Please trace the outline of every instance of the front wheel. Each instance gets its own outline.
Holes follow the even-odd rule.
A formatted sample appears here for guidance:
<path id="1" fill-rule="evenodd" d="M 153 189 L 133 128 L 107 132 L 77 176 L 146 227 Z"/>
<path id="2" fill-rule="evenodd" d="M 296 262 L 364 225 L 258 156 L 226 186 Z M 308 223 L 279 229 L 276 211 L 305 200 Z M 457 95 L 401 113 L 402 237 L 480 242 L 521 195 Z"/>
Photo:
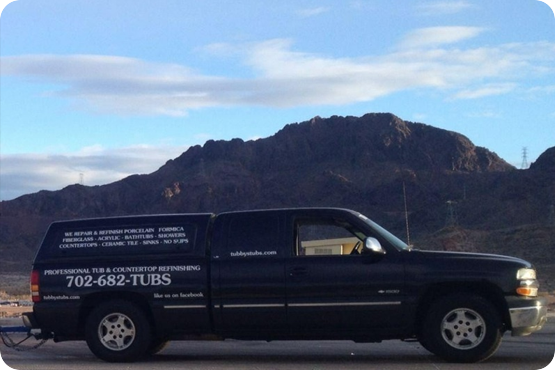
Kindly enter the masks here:
<path id="1" fill-rule="evenodd" d="M 421 332 L 422 336 L 420 340 L 427 349 L 446 360 L 456 362 L 478 362 L 487 359 L 496 351 L 500 344 L 502 333 L 502 324 L 497 310 L 490 302 L 479 296 L 467 294 L 459 294 L 444 297 L 433 303 L 427 315 Z"/>
<path id="2" fill-rule="evenodd" d="M 147 354 L 148 350 L 151 345 L 151 332 L 150 325 L 145 315 L 141 309 L 131 303 L 124 301 L 110 301 L 100 305 L 93 310 L 89 316 L 86 323 L 86 340 L 90 350 L 98 357 L 103 360 L 110 362 L 130 362 L 138 360 Z"/>

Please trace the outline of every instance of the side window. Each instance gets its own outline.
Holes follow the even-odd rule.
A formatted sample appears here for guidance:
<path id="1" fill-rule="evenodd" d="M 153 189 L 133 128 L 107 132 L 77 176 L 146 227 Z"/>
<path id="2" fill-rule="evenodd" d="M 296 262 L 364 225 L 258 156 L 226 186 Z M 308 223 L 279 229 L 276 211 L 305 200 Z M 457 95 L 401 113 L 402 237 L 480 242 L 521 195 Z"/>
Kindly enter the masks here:
<path id="1" fill-rule="evenodd" d="M 228 256 L 233 258 L 246 257 L 269 257 L 278 256 L 280 235 L 279 230 L 279 215 L 273 214 L 262 214 L 240 214 L 234 215 L 228 226 Z"/>
<path id="2" fill-rule="evenodd" d="M 333 221 L 311 220 L 299 220 L 296 224 L 297 235 L 296 252 L 297 256 L 350 255 L 361 254 L 364 236 L 347 224 Z"/>

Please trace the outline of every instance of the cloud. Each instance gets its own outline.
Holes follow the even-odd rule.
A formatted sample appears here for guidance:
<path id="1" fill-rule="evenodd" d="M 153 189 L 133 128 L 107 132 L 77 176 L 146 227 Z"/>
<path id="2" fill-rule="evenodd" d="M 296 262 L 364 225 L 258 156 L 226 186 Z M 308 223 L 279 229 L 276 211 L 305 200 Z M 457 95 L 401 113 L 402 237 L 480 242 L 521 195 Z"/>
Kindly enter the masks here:
<path id="1" fill-rule="evenodd" d="M 474 99 L 481 98 L 489 96 L 493 96 L 510 93 L 510 92 L 514 91 L 517 85 L 513 83 L 503 83 L 499 84 L 491 84 L 480 87 L 479 88 L 462 90 L 454 95 L 454 99 Z"/>
<path id="2" fill-rule="evenodd" d="M 377 9 L 377 4 L 371 0 L 353 0 L 349 2 L 349 6 L 350 8 L 358 11 L 363 10 L 373 10 Z"/>
<path id="3" fill-rule="evenodd" d="M 495 119 L 502 118 L 502 113 L 496 110 L 492 109 L 485 108 L 477 111 L 471 111 L 466 113 L 466 116 L 472 118 L 482 118 Z"/>
<path id="4" fill-rule="evenodd" d="M 427 118 L 427 114 L 423 113 L 420 113 L 416 112 L 412 114 L 413 118 L 416 122 L 422 122 Z"/>
<path id="5" fill-rule="evenodd" d="M 533 94 L 554 94 L 555 92 L 555 85 L 548 85 L 546 86 L 539 86 L 533 87 L 528 90 L 528 93 Z"/>
<path id="6" fill-rule="evenodd" d="M 13 199 L 21 195 L 35 192 L 39 190 L 57 190 L 66 186 L 79 183 L 83 180 L 84 185 L 92 186 L 105 184 L 120 180 L 132 174 L 138 174 L 151 173 L 163 165 L 168 159 L 176 157 L 188 148 L 180 147 L 141 145 L 116 149 L 107 149 L 99 145 L 82 148 L 79 152 L 52 155 L 44 154 L 20 154 L 0 155 L 1 164 L 1 176 L 0 199 L 5 200 Z"/>
<path id="7" fill-rule="evenodd" d="M 419 14 L 429 16 L 438 16 L 452 14 L 460 13 L 462 11 L 475 7 L 474 5 L 465 1 L 441 1 L 437 2 L 433 2 L 421 4 L 416 6 L 416 9 Z"/>
<path id="8" fill-rule="evenodd" d="M 297 14 L 302 17 L 305 18 L 316 16 L 330 11 L 330 7 L 315 7 L 313 8 L 306 8 L 297 10 Z"/>
<path id="9" fill-rule="evenodd" d="M 431 27 L 418 29 L 409 33 L 400 43 L 399 48 L 403 49 L 408 48 L 423 48 L 436 47 L 447 44 L 451 44 L 475 37 L 484 31 L 484 28 L 475 27 L 453 26 L 447 27 Z"/>
<path id="10" fill-rule="evenodd" d="M 186 66 L 166 63 L 153 63 L 133 58 L 95 55 L 31 55 L 1 57 L 2 76 L 14 76 L 31 82 L 48 83 L 52 90 L 48 96 L 70 100 L 74 108 L 106 114 L 130 116 L 186 116 L 190 110 L 212 107 L 261 106 L 278 108 L 317 105 L 342 105 L 373 100 L 397 92 L 416 89 L 435 89 L 447 93 L 446 98 L 466 98 L 508 91 L 510 85 L 518 81 L 552 74 L 555 60 L 555 44 L 547 42 L 517 43 L 475 48 L 462 48 L 457 44 L 483 33 L 483 28 L 469 27 L 434 27 L 414 30 L 405 36 L 389 53 L 355 58 L 340 58 L 295 50 L 293 41 L 288 39 L 274 39 L 261 42 L 236 45 L 228 44 L 211 45 L 206 49 L 216 53 L 214 58 L 238 60 L 245 69 L 244 77 L 232 77 L 207 75 Z"/>
<path id="11" fill-rule="evenodd" d="M 33 82 L 45 82 L 61 86 L 60 90 L 54 91 L 50 95 L 68 98 L 74 101 L 76 107 L 93 109 L 101 112 L 122 115 L 150 115 L 185 116 L 188 109 L 195 109 L 215 105 L 211 95 L 216 90 L 215 86 L 223 86 L 228 82 L 222 78 L 204 76 L 180 65 L 162 63 L 158 64 L 145 62 L 138 59 L 113 56 L 89 55 L 26 55 L 22 56 L 1 57 L 2 75 L 18 76 Z"/>

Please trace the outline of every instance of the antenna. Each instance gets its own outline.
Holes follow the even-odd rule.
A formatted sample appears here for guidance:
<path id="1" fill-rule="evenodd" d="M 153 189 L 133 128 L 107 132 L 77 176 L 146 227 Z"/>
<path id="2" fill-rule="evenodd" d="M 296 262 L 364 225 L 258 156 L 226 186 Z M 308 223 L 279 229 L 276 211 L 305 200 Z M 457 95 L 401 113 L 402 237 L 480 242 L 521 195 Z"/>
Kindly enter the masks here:
<path id="1" fill-rule="evenodd" d="M 527 147 L 523 147 L 522 150 L 522 160 L 521 169 L 527 169 L 529 166 L 527 158 Z"/>
<path id="2" fill-rule="evenodd" d="M 408 216 L 407 198 L 406 193 L 406 185 L 404 180 L 403 183 L 403 191 L 404 207 L 405 217 L 406 229 L 407 241 L 407 245 L 411 246 L 410 241 L 409 223 Z"/>
<path id="3" fill-rule="evenodd" d="M 79 183 L 80 185 L 84 185 L 84 173 L 79 173 Z"/>

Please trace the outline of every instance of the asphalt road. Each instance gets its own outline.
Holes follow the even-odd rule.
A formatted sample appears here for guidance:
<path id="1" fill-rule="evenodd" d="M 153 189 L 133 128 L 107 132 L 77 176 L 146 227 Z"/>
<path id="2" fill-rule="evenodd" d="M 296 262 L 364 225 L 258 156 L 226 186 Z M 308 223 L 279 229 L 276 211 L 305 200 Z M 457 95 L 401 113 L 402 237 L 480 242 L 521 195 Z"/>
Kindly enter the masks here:
<path id="1" fill-rule="evenodd" d="M 553 361 L 555 352 L 555 318 L 551 319 L 541 331 L 526 337 L 512 337 L 507 333 L 498 352 L 486 362 L 478 364 L 449 364 L 432 355 L 415 342 L 388 341 L 372 344 L 359 344 L 346 341 L 272 342 L 268 343 L 259 341 L 249 342 L 240 341 L 210 342 L 173 342 L 160 353 L 143 362 L 130 364 L 112 364 L 103 362 L 92 355 L 84 342 L 47 343 L 38 349 L 25 352 L 16 352 L 0 344 L 0 353 L 5 363 L 12 368 L 22 370 L 30 369 L 55 370 L 69 369 L 73 370 L 132 369 L 291 369 L 299 370 L 306 369 L 401 369 L 406 370 L 429 369 L 433 370 L 472 369 L 532 370 L 545 368 Z M 555 361 L 551 366 L 555 369 Z"/>

